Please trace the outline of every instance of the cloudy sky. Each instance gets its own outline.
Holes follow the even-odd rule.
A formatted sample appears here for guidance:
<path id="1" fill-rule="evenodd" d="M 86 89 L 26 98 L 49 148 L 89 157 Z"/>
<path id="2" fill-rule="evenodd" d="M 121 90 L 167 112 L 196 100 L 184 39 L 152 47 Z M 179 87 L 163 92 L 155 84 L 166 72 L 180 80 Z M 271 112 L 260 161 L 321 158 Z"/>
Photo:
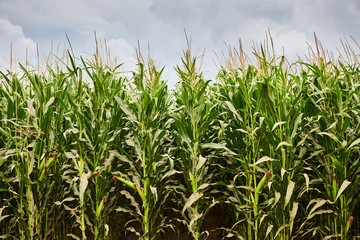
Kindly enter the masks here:
<path id="1" fill-rule="evenodd" d="M 351 41 L 350 35 L 360 42 L 360 0 L 295 0 L 153 0 L 61 0 L 0 0 L 0 63 L 2 71 L 9 61 L 10 43 L 12 43 L 13 52 L 17 59 L 24 59 L 28 48 L 28 58 L 32 61 L 36 61 L 36 47 L 37 43 L 41 54 L 50 50 L 52 41 L 55 48 L 60 44 L 62 50 L 67 43 L 65 32 L 69 37 L 76 56 L 87 56 L 94 53 L 95 48 L 94 31 L 96 31 L 98 39 L 106 40 L 113 56 L 118 57 L 118 62 L 124 62 L 128 68 L 132 68 L 135 60 L 135 49 L 138 39 L 144 52 L 149 41 L 152 54 L 160 66 L 166 66 L 165 78 L 169 80 L 170 84 L 176 82 L 176 75 L 173 70 L 173 66 L 180 63 L 180 55 L 186 44 L 184 28 L 191 37 L 193 51 L 199 49 L 198 54 L 205 48 L 205 58 L 203 68 L 207 76 L 213 78 L 216 69 L 213 60 L 217 60 L 214 52 L 218 54 L 226 50 L 224 42 L 234 45 L 241 39 L 247 53 L 251 53 L 252 41 L 264 41 L 266 29 L 271 31 L 278 53 L 282 53 L 282 46 L 289 57 L 307 53 L 307 42 L 314 45 L 313 32 L 315 32 L 325 47 L 333 51 L 341 45 L 340 40 L 345 38 Z"/>

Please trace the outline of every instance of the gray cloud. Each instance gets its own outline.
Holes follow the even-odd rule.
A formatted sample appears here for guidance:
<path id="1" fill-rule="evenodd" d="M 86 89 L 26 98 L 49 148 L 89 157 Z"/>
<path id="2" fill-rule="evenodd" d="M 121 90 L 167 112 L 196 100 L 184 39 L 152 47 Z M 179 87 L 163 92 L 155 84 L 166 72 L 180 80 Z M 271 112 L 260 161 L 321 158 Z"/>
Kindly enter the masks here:
<path id="1" fill-rule="evenodd" d="M 27 56 L 29 61 L 35 61 L 34 57 L 36 54 L 36 46 L 35 42 L 31 39 L 24 36 L 23 30 L 21 26 L 12 24 L 11 22 L 6 19 L 0 18 L 0 61 L 0 67 L 6 67 L 6 68 L 10 67 L 10 53 L 12 53 L 14 59 L 11 60 L 15 61 L 18 59 L 22 59 L 24 60 Z M 0 68 L 0 70 L 5 70 L 3 69 Z"/>
<path id="2" fill-rule="evenodd" d="M 69 35 L 73 46 L 79 54 L 89 53 L 93 52 L 95 47 L 93 30 L 95 30 L 99 38 L 105 38 L 113 51 L 113 55 L 117 55 L 120 61 L 134 61 L 134 49 L 139 39 L 143 50 L 147 48 L 147 41 L 150 41 L 151 51 L 156 60 L 163 65 L 167 65 L 167 76 L 171 82 L 175 82 L 176 75 L 172 69 L 174 65 L 180 63 L 179 55 L 186 45 L 183 29 L 191 36 L 194 49 L 206 47 L 206 56 L 203 68 L 214 74 L 215 68 L 212 61 L 215 57 L 213 50 L 218 53 L 226 50 L 223 40 L 235 46 L 240 37 L 246 49 L 250 53 L 252 45 L 252 40 L 260 41 L 264 39 L 266 30 L 270 28 L 278 53 L 281 53 L 283 45 L 287 55 L 293 56 L 297 53 L 304 54 L 307 48 L 306 41 L 313 43 L 313 31 L 315 31 L 324 45 L 334 51 L 336 46 L 340 45 L 339 39 L 351 35 L 356 39 L 360 39 L 360 2 L 356 0 L 339 1 L 335 0 L 256 0 L 241 1 L 231 0 L 185 0 L 181 1 L 169 0 L 138 0 L 134 1 L 100 0 L 65 0 L 61 1 L 49 0 L 34 0 L 30 1 L 14 0 L 1 0 L 0 4 L 1 58 L 7 57 L 10 42 L 16 43 L 20 52 L 27 45 L 33 49 L 35 42 L 39 43 L 40 49 L 47 50 L 51 42 L 66 43 L 65 32 Z M 17 28 L 17 35 L 11 32 Z"/>

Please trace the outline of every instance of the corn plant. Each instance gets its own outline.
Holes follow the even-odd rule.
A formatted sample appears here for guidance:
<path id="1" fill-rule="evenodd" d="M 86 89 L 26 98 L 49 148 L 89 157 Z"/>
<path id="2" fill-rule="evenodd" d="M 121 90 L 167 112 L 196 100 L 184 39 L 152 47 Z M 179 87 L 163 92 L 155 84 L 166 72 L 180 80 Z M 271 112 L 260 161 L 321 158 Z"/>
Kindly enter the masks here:
<path id="1" fill-rule="evenodd" d="M 115 97 L 121 96 L 124 84 L 123 78 L 115 76 L 117 68 L 121 65 L 112 68 L 102 66 L 101 60 L 97 59 L 87 62 L 81 58 L 83 66 L 83 70 L 75 66 L 75 59 L 69 56 L 73 67 L 69 70 L 69 79 L 72 83 L 73 89 L 68 92 L 66 97 L 69 103 L 68 110 L 71 111 L 67 117 L 71 127 L 67 131 L 71 137 L 75 137 L 77 142 L 76 146 L 71 149 L 67 149 L 66 156 L 73 161 L 74 166 L 77 171 L 77 176 L 72 176 L 75 181 L 71 180 L 70 184 L 78 182 L 77 187 L 74 192 L 78 197 L 79 201 L 79 216 L 77 216 L 77 221 L 80 226 L 82 238 L 89 236 L 89 231 L 92 233 L 95 239 L 102 239 L 106 237 L 109 227 L 105 222 L 106 218 L 103 210 L 110 211 L 109 204 L 107 200 L 109 198 L 112 179 L 110 172 L 112 169 L 112 164 L 116 155 L 114 151 L 110 149 L 109 145 L 118 134 L 113 129 L 122 125 L 124 122 L 116 122 L 123 114 L 120 108 L 116 106 Z M 83 81 L 83 72 L 84 70 L 91 82 L 93 88 Z M 87 205 L 91 203 L 91 212 L 86 211 Z"/>
<path id="2" fill-rule="evenodd" d="M 8 168 L 3 171 L 8 174 L 6 181 L 9 189 L 13 196 L 8 200 L 17 201 L 18 210 L 12 213 L 19 218 L 11 224 L 14 226 L 18 225 L 21 230 L 21 238 L 31 239 L 36 238 L 42 238 L 46 239 L 57 227 L 56 220 L 62 213 L 57 210 L 53 202 L 62 199 L 61 186 L 54 184 L 56 179 L 62 178 L 58 175 L 60 166 L 57 161 L 59 156 L 59 144 L 61 147 L 61 139 L 55 142 L 55 137 L 58 133 L 59 128 L 52 124 L 61 122 L 57 114 L 61 113 L 62 107 L 58 100 L 63 98 L 63 88 L 65 80 L 64 76 L 51 74 L 47 78 L 31 73 L 22 67 L 24 75 L 20 81 L 14 76 L 13 80 L 19 88 L 24 90 L 21 95 L 16 95 L 8 88 L 4 88 L 3 92 L 7 102 L 12 106 L 11 100 L 16 96 L 16 102 L 20 103 L 15 109 L 22 109 L 22 115 L 16 113 L 17 116 L 11 116 L 14 112 L 9 110 L 7 116 L 4 116 L 3 120 L 9 127 L 2 128 L 2 132 L 8 137 L 7 148 L 5 152 L 4 162 Z M 6 82 L 12 85 L 9 78 L 4 75 Z M 8 177 L 13 175 L 14 170 L 16 170 L 16 174 L 13 179 Z M 8 125 L 8 120 L 14 126 Z M 17 182 L 18 186 L 13 184 Z"/>
<path id="3" fill-rule="evenodd" d="M 182 60 L 184 66 L 178 66 L 176 69 L 181 81 L 178 89 L 175 94 L 176 108 L 174 115 L 174 135 L 177 145 L 176 155 L 179 155 L 180 166 L 184 176 L 186 189 L 185 196 L 187 199 L 182 211 L 183 215 L 187 211 L 187 223 L 189 231 L 195 239 L 203 239 L 203 235 L 208 233 L 202 231 L 201 224 L 208 209 L 203 203 L 208 197 L 206 193 L 209 186 L 217 183 L 211 181 L 214 176 L 209 167 L 211 159 L 211 150 L 215 149 L 224 149 L 224 145 L 216 141 L 216 135 L 214 126 L 216 121 L 216 117 L 218 113 L 216 105 L 211 104 L 208 99 L 210 95 L 208 90 L 210 81 L 203 78 L 202 74 L 197 71 L 196 58 L 191 55 L 190 46 L 184 53 Z"/>
<path id="4" fill-rule="evenodd" d="M 316 186 L 322 191 L 317 199 L 311 199 L 307 207 L 309 214 L 308 219 L 312 219 L 318 212 L 328 215 L 320 217 L 323 223 L 328 222 L 326 227 L 321 225 L 311 228 L 309 232 L 318 231 L 322 237 L 333 237 L 341 239 L 348 239 L 350 228 L 352 224 L 354 205 L 358 200 L 358 191 L 353 187 L 358 185 L 359 178 L 357 155 L 356 147 L 359 142 L 357 132 L 359 132 L 359 128 L 357 120 L 358 104 L 358 79 L 350 77 L 352 68 L 351 66 L 340 65 L 341 72 L 337 66 L 330 62 L 326 63 L 321 61 L 319 65 L 315 64 L 311 65 L 305 64 L 309 69 L 304 80 L 309 85 L 307 93 L 311 102 L 305 114 L 307 114 L 309 119 L 309 125 L 313 127 L 308 134 L 308 142 L 313 146 L 314 152 L 309 157 L 309 163 L 313 171 L 313 178 L 317 180 L 319 185 Z"/>
<path id="5" fill-rule="evenodd" d="M 301 188 L 296 188 L 295 182 L 300 186 L 304 178 L 300 173 L 303 164 L 300 159 L 299 135 L 302 116 L 301 110 L 303 105 L 300 101 L 299 90 L 294 85 L 294 80 L 288 72 L 284 57 L 279 58 L 280 62 L 276 64 L 277 58 L 268 54 L 263 47 L 254 52 L 258 64 L 254 66 L 250 64 L 240 45 L 240 49 L 229 53 L 229 59 L 223 67 L 218 76 L 219 82 L 219 99 L 222 103 L 223 111 L 227 113 L 223 119 L 226 126 L 225 137 L 228 146 L 233 153 L 230 157 L 232 161 L 226 168 L 233 169 L 232 179 L 228 189 L 234 193 L 230 197 L 239 205 L 235 207 L 245 215 L 238 215 L 238 221 L 232 228 L 242 229 L 236 232 L 240 237 L 253 239 L 264 238 L 274 238 L 285 239 L 292 235 L 296 216 L 298 209 L 298 202 L 293 201 L 295 192 L 299 192 Z M 268 190 L 265 194 L 265 186 L 268 186 Z"/>
<path id="6" fill-rule="evenodd" d="M 217 233 L 219 238 L 240 239 L 351 239 L 359 237 L 360 131 L 360 68 L 357 53 L 348 43 L 344 44 L 345 55 L 340 54 L 338 60 L 327 53 L 315 37 L 316 49 L 309 48 L 310 54 L 305 61 L 289 62 L 285 56 L 277 57 L 269 48 L 272 38 L 262 45 L 255 46 L 252 57 L 247 57 L 242 48 L 230 49 L 226 62 L 222 63 L 216 81 L 206 80 L 200 70 L 199 58 L 193 57 L 190 47 L 183 52 L 182 65 L 174 67 L 180 79 L 173 92 L 169 91 L 167 84 L 163 79 L 163 69 L 156 68 L 153 59 L 144 60 L 139 53 L 137 68 L 129 78 L 120 71 L 121 66 L 100 58 L 98 46 L 93 58 L 76 57 L 69 51 L 54 64 L 46 60 L 47 66 L 42 69 L 19 64 L 20 70 L 0 72 L 0 239 L 173 239 L 177 232 L 192 239 L 211 239 Z M 209 227 L 210 209 L 221 210 L 221 218 L 226 220 L 216 226 Z"/>
<path id="7" fill-rule="evenodd" d="M 25 89 L 21 85 L 21 79 L 18 78 L 16 74 L 9 73 L 8 75 L 2 74 L 5 80 L 4 100 L 8 103 L 9 108 L 5 118 L 2 121 L 6 124 L 3 124 L 2 132 L 9 140 L 8 144 L 9 148 L 5 149 L 5 162 L 9 158 L 9 163 L 16 172 L 15 177 L 17 183 L 16 190 L 18 190 L 19 196 L 15 196 L 11 199 L 17 204 L 11 205 L 8 207 L 17 206 L 18 211 L 14 211 L 14 215 L 18 218 L 16 222 L 17 226 L 21 232 L 21 238 L 24 239 L 26 238 L 33 239 L 34 235 L 34 206 L 31 185 L 31 179 L 30 175 L 34 166 L 34 161 L 30 161 L 29 151 L 27 151 L 27 145 L 32 141 L 27 139 L 31 137 L 29 133 L 30 123 L 28 123 L 29 127 L 25 130 L 26 122 L 23 121 L 26 115 L 25 106 L 27 95 Z M 7 184 L 11 187 L 9 179 L 4 179 Z M 5 173 L 9 171 L 10 170 L 6 170 Z"/>
<path id="8" fill-rule="evenodd" d="M 259 208 L 260 204 L 260 195 L 266 182 L 271 177 L 271 170 L 264 169 L 257 166 L 261 163 L 271 160 L 271 157 L 260 157 L 260 145 L 264 131 L 264 118 L 256 109 L 255 91 L 261 91 L 255 86 L 256 69 L 250 65 L 244 74 L 241 70 L 235 69 L 231 72 L 223 72 L 219 74 L 220 84 L 220 99 L 223 103 L 223 110 L 228 113 L 223 121 L 227 124 L 225 135 L 227 146 L 233 153 L 231 157 L 232 161 L 228 166 L 233 175 L 231 183 L 229 187 L 233 194 L 233 200 L 239 205 L 235 208 L 242 214 L 238 216 L 237 228 L 240 228 L 245 237 L 249 239 L 259 239 L 259 223 L 261 212 Z"/>
<path id="9" fill-rule="evenodd" d="M 129 101 L 126 102 L 118 98 L 116 100 L 120 107 L 126 115 L 129 130 L 126 142 L 132 151 L 123 157 L 127 159 L 119 175 L 115 176 L 115 180 L 118 180 L 134 191 L 133 195 L 124 189 L 121 193 L 125 195 L 131 200 L 137 212 L 131 212 L 139 220 L 142 229 L 142 233 L 136 232 L 143 239 L 157 239 L 162 228 L 163 222 L 162 207 L 167 198 L 168 193 L 164 192 L 167 180 L 166 178 L 167 172 L 171 170 L 166 164 L 168 159 L 166 150 L 169 139 L 169 126 L 171 122 L 168 112 L 171 103 L 166 84 L 161 78 L 162 70 L 158 71 L 150 58 L 146 66 L 143 61 L 139 61 L 138 65 L 139 69 L 133 76 L 133 82 L 135 89 L 129 93 Z M 117 210 L 130 211 L 124 210 L 125 206 L 121 206 Z"/>

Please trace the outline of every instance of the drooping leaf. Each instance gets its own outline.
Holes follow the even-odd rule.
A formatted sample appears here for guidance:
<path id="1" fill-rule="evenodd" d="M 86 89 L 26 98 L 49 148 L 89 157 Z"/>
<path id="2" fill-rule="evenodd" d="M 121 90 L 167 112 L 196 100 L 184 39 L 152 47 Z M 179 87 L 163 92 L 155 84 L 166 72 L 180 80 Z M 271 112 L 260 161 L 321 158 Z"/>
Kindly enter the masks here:
<path id="1" fill-rule="evenodd" d="M 270 161 L 279 161 L 276 159 L 274 159 L 267 156 L 264 156 L 262 157 L 253 164 L 249 165 L 252 166 L 256 166 L 262 163 Z"/>
<path id="2" fill-rule="evenodd" d="M 272 131 L 274 131 L 277 127 L 282 125 L 286 123 L 286 121 L 279 121 L 281 122 L 276 122 L 273 126 L 271 130 Z"/>
<path id="3" fill-rule="evenodd" d="M 207 159 L 203 157 L 200 155 L 199 158 L 196 168 L 196 171 L 199 171 L 205 163 Z"/>
<path id="4" fill-rule="evenodd" d="M 295 185 L 295 182 L 291 181 L 290 181 L 287 187 L 287 189 L 285 197 L 284 209 L 285 209 L 289 202 L 293 193 Z"/>
<path id="5" fill-rule="evenodd" d="M 191 207 L 192 204 L 198 200 L 203 196 L 203 194 L 198 192 L 194 192 L 189 198 L 186 202 L 183 208 L 182 212 L 184 215 L 184 211 L 185 212 L 187 208 Z"/>
<path id="6" fill-rule="evenodd" d="M 350 181 L 344 180 L 337 194 L 335 201 L 337 201 L 337 200 L 345 190 L 351 183 Z"/>
<path id="7" fill-rule="evenodd" d="M 84 203 L 84 194 L 86 189 L 88 185 L 88 179 L 91 174 L 92 173 L 82 173 L 80 180 L 79 191 L 79 196 L 81 205 L 85 204 Z"/>
<path id="8" fill-rule="evenodd" d="M 298 209 L 298 205 L 300 205 L 296 202 L 294 202 L 293 205 L 293 207 L 290 213 L 290 233 L 292 233 L 294 222 Z"/>
<path id="9" fill-rule="evenodd" d="M 353 148 L 354 146 L 360 144 L 360 138 L 357 139 L 350 144 L 348 148 L 349 149 Z"/>

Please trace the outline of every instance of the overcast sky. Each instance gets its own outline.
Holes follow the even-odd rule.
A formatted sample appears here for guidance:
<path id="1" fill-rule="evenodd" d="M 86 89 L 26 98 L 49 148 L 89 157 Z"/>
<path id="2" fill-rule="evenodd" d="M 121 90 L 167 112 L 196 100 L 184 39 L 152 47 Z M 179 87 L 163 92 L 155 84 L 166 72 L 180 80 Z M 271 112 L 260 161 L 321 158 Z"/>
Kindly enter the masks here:
<path id="1" fill-rule="evenodd" d="M 213 62 L 216 58 L 214 52 L 227 51 L 223 41 L 236 46 L 240 37 L 247 53 L 251 53 L 252 41 L 264 41 L 265 33 L 269 28 L 280 55 L 283 46 L 287 56 L 303 55 L 307 52 L 307 42 L 313 45 L 314 30 L 325 47 L 333 51 L 341 46 L 340 39 L 347 38 L 350 42 L 350 35 L 360 42 L 360 0 L 295 0 L 180 0 L 67 0 L 0 0 L 0 66 L 6 67 L 9 60 L 10 43 L 12 43 L 14 56 L 24 60 L 27 47 L 29 59 L 36 61 L 36 44 L 38 44 L 41 53 L 49 51 L 52 40 L 55 46 L 67 44 L 65 33 L 69 36 L 75 53 L 79 56 L 88 56 L 95 51 L 94 30 L 99 39 L 106 39 L 113 56 L 117 56 L 129 69 L 135 61 L 135 48 L 139 39 L 143 51 L 147 50 L 147 42 L 150 42 L 151 52 L 157 62 L 162 66 L 166 66 L 165 78 L 172 84 L 177 81 L 172 67 L 180 62 L 180 55 L 186 44 L 184 28 L 191 37 L 193 50 L 206 48 L 203 68 L 206 76 L 213 78 L 216 70 Z"/>

